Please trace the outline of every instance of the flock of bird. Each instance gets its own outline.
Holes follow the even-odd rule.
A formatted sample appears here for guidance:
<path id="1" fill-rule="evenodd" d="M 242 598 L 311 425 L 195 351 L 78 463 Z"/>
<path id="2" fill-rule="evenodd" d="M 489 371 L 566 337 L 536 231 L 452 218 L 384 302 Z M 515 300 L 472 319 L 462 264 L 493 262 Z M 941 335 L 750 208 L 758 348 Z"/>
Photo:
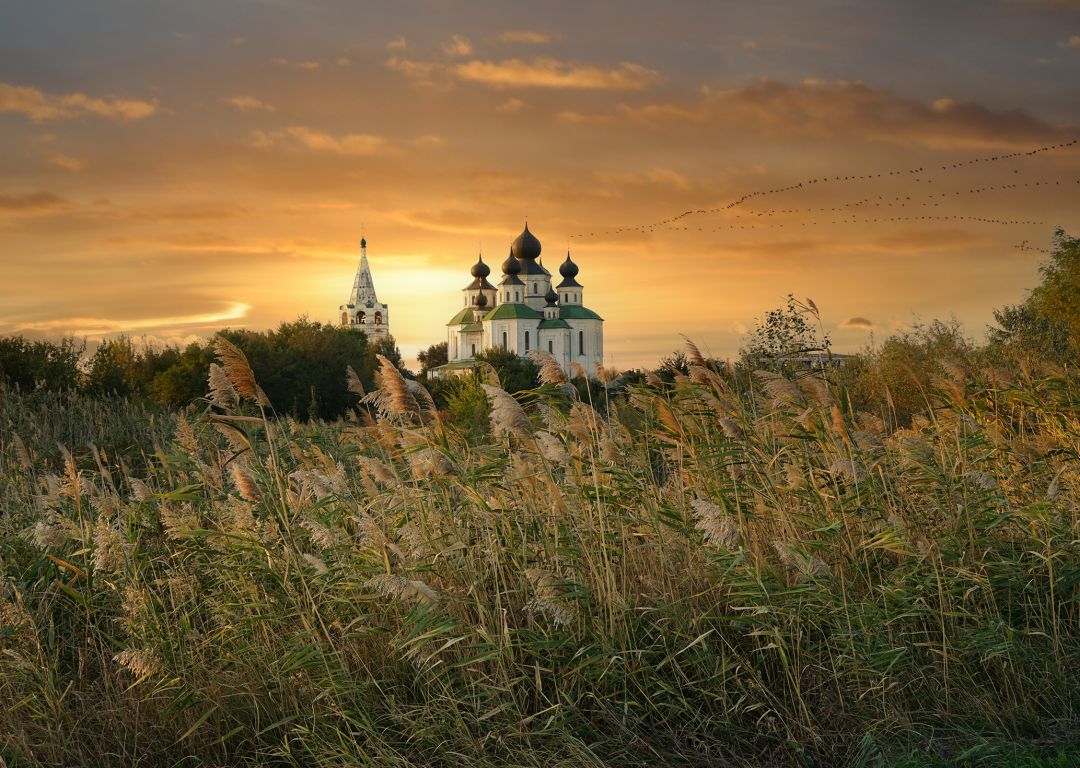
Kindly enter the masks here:
<path id="1" fill-rule="evenodd" d="M 747 217 L 759 220 L 790 214 L 842 213 L 847 215 L 826 221 L 815 219 L 797 224 L 789 223 L 787 228 L 812 227 L 821 224 L 866 224 L 923 221 L 961 221 L 1002 225 L 1046 225 L 1043 221 L 962 215 L 914 215 L 870 216 L 874 210 L 897 209 L 940 208 L 944 202 L 971 195 L 982 195 L 988 192 L 1070 186 L 1069 180 L 1054 179 L 1023 182 L 1019 180 L 924 195 L 900 195 L 868 197 L 830 207 L 765 208 L 747 213 Z M 760 227 L 745 220 L 741 214 L 735 214 L 733 223 L 714 226 L 692 226 L 686 219 L 709 214 L 723 214 L 764 197 L 803 190 L 814 186 L 827 184 L 833 186 L 880 179 L 907 177 L 917 181 L 934 182 L 925 166 L 858 175 L 838 175 L 807 179 L 787 186 L 749 192 L 722 206 L 688 210 L 660 221 L 572 235 L 576 239 L 632 233 L 645 234 L 659 230 L 712 232 L 747 229 L 785 228 L 785 224 L 778 221 Z M 946 172 L 971 166 L 1027 157 L 1072 147 L 1080 142 L 1080 138 L 1027 150 L 942 164 L 939 170 Z M 1046 252 L 1026 241 L 1014 247 L 1020 250 Z M 1074 179 L 1074 183 L 1080 186 L 1080 179 Z"/>

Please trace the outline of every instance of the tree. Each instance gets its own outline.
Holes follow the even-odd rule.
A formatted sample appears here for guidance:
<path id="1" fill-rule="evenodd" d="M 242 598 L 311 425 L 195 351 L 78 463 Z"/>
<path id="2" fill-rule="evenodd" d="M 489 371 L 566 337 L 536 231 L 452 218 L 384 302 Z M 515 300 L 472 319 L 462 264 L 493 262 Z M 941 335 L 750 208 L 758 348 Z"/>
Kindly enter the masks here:
<path id="1" fill-rule="evenodd" d="M 486 349 L 476 355 L 476 359 L 491 364 L 495 369 L 499 376 L 503 389 L 511 393 L 515 393 L 531 389 L 536 386 L 539 372 L 539 367 L 529 359 L 521 357 L 514 352 L 500 347 Z"/>
<path id="2" fill-rule="evenodd" d="M 1054 247 L 1048 260 L 1040 266 L 1041 282 L 1023 303 L 1005 307 L 993 313 L 999 326 L 988 328 L 991 354 L 1009 357 L 1030 356 L 1062 363 L 1080 364 L 1080 250 L 1080 239 L 1069 237 L 1060 227 L 1054 233 Z"/>
<path id="3" fill-rule="evenodd" d="M 19 336 L 0 338 L 0 383 L 26 391 L 31 391 L 39 385 L 52 390 L 71 390 L 76 388 L 80 380 L 79 362 L 85 350 L 85 343 L 78 343 L 72 338 L 65 338 L 55 342 L 39 340 L 31 341 Z"/>
<path id="4" fill-rule="evenodd" d="M 745 344 L 740 350 L 740 364 L 751 369 L 785 370 L 795 365 L 791 358 L 811 354 L 828 354 L 830 349 L 830 338 L 821 328 L 819 315 L 816 306 L 809 300 L 805 303 L 797 301 L 790 293 L 783 307 L 771 310 L 760 319 L 748 336 Z"/>
<path id="5" fill-rule="evenodd" d="M 444 341 L 430 346 L 417 354 L 417 359 L 421 366 L 420 376 L 424 376 L 431 369 L 448 363 L 448 344 Z"/>

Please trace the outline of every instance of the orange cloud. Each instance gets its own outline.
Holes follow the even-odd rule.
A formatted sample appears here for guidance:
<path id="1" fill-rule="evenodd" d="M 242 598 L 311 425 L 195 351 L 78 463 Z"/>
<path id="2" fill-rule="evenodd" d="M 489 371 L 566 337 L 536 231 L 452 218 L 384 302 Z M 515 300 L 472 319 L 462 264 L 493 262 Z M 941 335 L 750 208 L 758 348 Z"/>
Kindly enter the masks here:
<path id="1" fill-rule="evenodd" d="M 102 98 L 92 97 L 82 93 L 60 94 L 50 94 L 33 87 L 0 83 L 0 112 L 12 112 L 24 114 L 35 122 L 59 119 L 68 119 L 87 114 L 92 114 L 120 121 L 139 120 L 153 115 L 158 109 L 157 102 L 132 99 Z"/>
<path id="2" fill-rule="evenodd" d="M 872 321 L 864 317 L 859 316 L 855 316 L 846 319 L 839 324 L 839 328 L 848 329 L 873 330 L 875 326 Z"/>
<path id="3" fill-rule="evenodd" d="M 825 83 L 811 79 L 795 86 L 767 79 L 742 88 L 705 93 L 699 101 L 685 104 L 673 103 L 619 106 L 618 113 L 628 120 L 651 124 L 707 124 L 711 133 L 719 125 L 737 126 L 742 130 L 752 129 L 759 134 L 788 135 L 813 135 L 825 137 L 858 136 L 865 139 L 907 145 L 920 145 L 936 149 L 1021 147 L 1072 137 L 1076 128 L 1049 124 L 1020 109 L 996 110 L 974 102 L 940 98 L 930 104 L 856 82 Z M 612 114 L 578 115 L 570 122 L 592 122 Z"/>
<path id="4" fill-rule="evenodd" d="M 257 148 L 268 148 L 281 144 L 290 144 L 314 151 L 327 152 L 348 156 L 373 156 L 395 154 L 398 150 L 384 137 L 367 134 L 355 134 L 351 133 L 338 136 L 304 126 L 291 126 L 280 132 L 265 132 L 258 130 L 252 134 L 252 144 Z"/>
<path id="5" fill-rule="evenodd" d="M 70 208 L 73 204 L 69 201 L 51 192 L 41 191 L 19 195 L 0 194 L 0 212 L 8 212 L 18 214 L 32 214 L 52 211 L 60 209 Z"/>
<path id="6" fill-rule="evenodd" d="M 225 99 L 223 101 L 243 111 L 265 111 L 272 112 L 276 110 L 274 106 L 264 102 L 254 97 L 253 96 L 236 96 Z"/>
<path id="7" fill-rule="evenodd" d="M 497 40 L 501 42 L 511 42 L 531 44 L 543 44 L 548 42 L 552 39 L 551 35 L 540 32 L 525 30 L 507 30 L 498 35 Z"/>
<path id="8" fill-rule="evenodd" d="M 473 50 L 472 43 L 466 38 L 460 35 L 453 35 L 450 41 L 442 45 L 443 52 L 449 56 L 468 56 L 472 54 Z"/>
<path id="9" fill-rule="evenodd" d="M 83 161 L 62 153 L 57 152 L 51 153 L 47 156 L 48 162 L 63 169 L 73 172 L 81 171 L 85 164 Z"/>
<path id="10" fill-rule="evenodd" d="M 592 66 L 571 64 L 550 58 L 537 58 L 530 61 L 513 59 L 496 62 L 476 60 L 457 65 L 453 71 L 459 79 L 500 87 L 534 87 L 560 89 L 582 89 L 624 91 L 642 90 L 662 80 L 658 72 L 634 63 L 624 62 L 616 69 L 604 69 Z"/>

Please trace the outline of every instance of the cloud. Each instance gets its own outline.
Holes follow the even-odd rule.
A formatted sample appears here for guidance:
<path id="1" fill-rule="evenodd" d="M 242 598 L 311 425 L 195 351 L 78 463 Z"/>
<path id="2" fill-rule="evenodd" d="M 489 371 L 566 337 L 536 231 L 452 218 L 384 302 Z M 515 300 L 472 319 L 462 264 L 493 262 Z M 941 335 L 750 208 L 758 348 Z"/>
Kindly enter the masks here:
<path id="1" fill-rule="evenodd" d="M 48 154 L 46 158 L 51 164 L 72 172 L 77 172 L 82 170 L 85 164 L 83 161 L 62 153 L 56 152 Z"/>
<path id="2" fill-rule="evenodd" d="M 644 172 L 602 172 L 595 174 L 598 181 L 623 186 L 640 186 L 651 185 L 662 186 L 679 191 L 688 191 L 691 186 L 685 177 L 671 169 L 656 167 Z"/>
<path id="3" fill-rule="evenodd" d="M 407 47 L 407 42 L 405 36 L 400 35 L 387 42 L 386 46 L 386 50 L 405 50 Z"/>
<path id="4" fill-rule="evenodd" d="M 510 98 L 495 107 L 497 112 L 504 113 L 516 112 L 523 108 L 524 102 L 517 98 Z"/>
<path id="5" fill-rule="evenodd" d="M 304 126 L 290 126 L 283 131 L 265 132 L 259 130 L 252 133 L 251 144 L 257 148 L 264 149 L 283 144 L 291 144 L 315 151 L 358 157 L 393 154 L 397 152 L 396 148 L 384 137 L 368 134 L 357 134 L 351 133 L 338 136 Z"/>
<path id="6" fill-rule="evenodd" d="M 527 30 L 508 30 L 501 33 L 497 36 L 497 40 L 501 42 L 508 43 L 544 44 L 550 42 L 552 36 L 548 34 L 540 32 Z"/>
<path id="7" fill-rule="evenodd" d="M 234 96 L 222 100 L 223 101 L 243 111 L 265 111 L 272 112 L 276 110 L 274 106 L 264 102 L 252 96 Z"/>
<path id="8" fill-rule="evenodd" d="M 435 76 L 442 69 L 441 65 L 431 62 L 418 61 L 398 56 L 392 56 L 384 62 L 387 68 L 397 71 L 422 85 L 433 85 Z"/>
<path id="9" fill-rule="evenodd" d="M 1080 48 L 1080 35 L 1072 35 L 1068 40 L 1060 44 L 1061 47 L 1076 48 Z"/>
<path id="10" fill-rule="evenodd" d="M 244 36 L 237 35 L 237 36 L 232 37 L 230 41 L 232 45 L 237 46 L 242 46 L 246 44 L 247 40 Z"/>
<path id="11" fill-rule="evenodd" d="M 320 63 L 315 60 L 311 60 L 295 61 L 280 57 L 276 57 L 271 60 L 273 64 L 280 66 L 309 71 L 314 71 L 320 69 Z"/>
<path id="12" fill-rule="evenodd" d="M 445 142 L 442 137 L 432 134 L 426 134 L 417 137 L 410 142 L 415 146 L 422 147 L 431 147 L 442 146 Z"/>
<path id="13" fill-rule="evenodd" d="M 872 330 L 875 328 L 875 324 L 870 320 L 861 316 L 854 316 L 846 319 L 839 324 L 840 329 L 849 329 Z"/>
<path id="14" fill-rule="evenodd" d="M 0 112 L 14 112 L 24 114 L 35 122 L 60 119 L 70 119 L 89 113 L 119 121 L 139 120 L 153 115 L 158 109 L 157 102 L 134 99 L 92 97 L 82 93 L 50 94 L 34 87 L 0 83 Z"/>
<path id="15" fill-rule="evenodd" d="M 634 63 L 624 62 L 617 68 L 607 69 L 585 65 L 576 65 L 550 58 L 542 57 L 528 61 L 513 59 L 496 62 L 474 60 L 457 65 L 453 72 L 461 80 L 481 83 L 497 87 L 534 87 L 560 89 L 585 89 L 619 91 L 629 91 L 642 90 L 662 80 L 658 72 Z"/>
<path id="16" fill-rule="evenodd" d="M 443 52 L 448 56 L 459 57 L 470 56 L 473 52 L 473 45 L 468 39 L 460 35 L 453 35 L 450 41 L 442 45 Z"/>
<path id="17" fill-rule="evenodd" d="M 620 106 L 617 112 L 627 119 L 649 124 L 680 123 L 708 125 L 710 133 L 721 123 L 758 134 L 812 136 L 829 138 L 850 136 L 905 145 L 921 145 L 936 149 L 1022 147 L 1072 136 L 1074 130 L 1050 124 L 1020 109 L 996 110 L 975 102 L 941 98 L 929 104 L 857 82 L 825 83 L 809 80 L 797 85 L 765 80 L 742 88 L 706 93 L 697 102 Z M 576 122 L 589 122 L 593 116 L 584 116 Z"/>
<path id="18" fill-rule="evenodd" d="M 51 192 L 41 191 L 19 195 L 0 194 L 0 212 L 9 212 L 19 214 L 30 214 L 41 213 L 61 209 L 70 208 L 73 204 L 69 201 Z"/>
<path id="19" fill-rule="evenodd" d="M 152 317 L 128 319 L 116 319 L 92 317 L 72 317 L 25 323 L 14 326 L 15 332 L 31 332 L 60 333 L 97 338 L 109 334 L 136 331 L 145 329 L 202 326 L 211 326 L 245 318 L 253 307 L 241 302 L 234 302 L 222 310 L 197 314 L 168 317 Z"/>

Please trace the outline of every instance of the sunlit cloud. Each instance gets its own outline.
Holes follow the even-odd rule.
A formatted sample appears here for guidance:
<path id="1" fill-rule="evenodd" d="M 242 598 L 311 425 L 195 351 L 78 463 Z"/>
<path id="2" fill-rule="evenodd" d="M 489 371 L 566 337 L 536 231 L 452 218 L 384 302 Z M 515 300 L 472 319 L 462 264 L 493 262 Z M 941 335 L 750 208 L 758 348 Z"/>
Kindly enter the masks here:
<path id="1" fill-rule="evenodd" d="M 405 50 L 408 46 L 405 36 L 400 35 L 387 42 L 386 46 L 387 50 Z"/>
<path id="2" fill-rule="evenodd" d="M 283 67 L 309 71 L 314 71 L 320 69 L 320 62 L 313 60 L 292 60 L 281 57 L 276 57 L 271 60 L 273 64 Z"/>
<path id="3" fill-rule="evenodd" d="M 515 98 L 509 98 L 501 103 L 496 107 L 496 111 L 502 113 L 509 113 L 518 111 L 523 108 L 525 104 L 521 99 Z"/>
<path id="4" fill-rule="evenodd" d="M 276 110 L 274 106 L 264 102 L 253 96 L 235 96 L 223 99 L 223 101 L 243 111 L 263 111 L 272 112 Z"/>
<path id="5" fill-rule="evenodd" d="M 453 70 L 459 79 L 500 87 L 533 87 L 559 89 L 578 89 L 624 91 L 642 90 L 663 80 L 659 73 L 635 63 L 625 62 L 615 69 L 606 69 L 594 66 L 573 64 L 550 58 L 538 58 L 528 61 L 512 59 L 495 62 L 475 60 L 457 65 Z"/>
<path id="6" fill-rule="evenodd" d="M 1062 47 L 1073 48 L 1080 48 L 1080 35 L 1071 35 L 1069 39 L 1061 44 Z"/>
<path id="7" fill-rule="evenodd" d="M 473 52 L 473 45 L 468 39 L 460 35 L 453 35 L 451 40 L 442 45 L 442 50 L 446 55 L 454 57 L 462 57 L 471 55 Z"/>
<path id="8" fill-rule="evenodd" d="M 234 302 L 226 308 L 220 311 L 167 317 L 153 317 L 126 319 L 118 319 L 87 317 L 68 317 L 42 321 L 10 324 L 11 330 L 16 333 L 38 332 L 70 334 L 79 337 L 98 338 L 112 334 L 165 328 L 172 329 L 187 327 L 216 326 L 245 318 L 253 307 L 245 303 Z"/>
<path id="9" fill-rule="evenodd" d="M 385 137 L 367 134 L 356 134 L 350 133 L 337 136 L 304 126 L 291 126 L 282 131 L 266 132 L 258 130 L 251 135 L 251 142 L 254 147 L 264 149 L 280 145 L 348 156 L 363 157 L 392 154 L 398 151 Z"/>
<path id="10" fill-rule="evenodd" d="M 58 152 L 48 153 L 46 158 L 49 163 L 56 166 L 72 172 L 78 172 L 82 170 L 85 165 L 84 161 L 66 154 Z"/>
<path id="11" fill-rule="evenodd" d="M 73 203 L 51 192 L 42 191 L 22 194 L 0 194 L 0 213 L 29 214 L 53 211 L 72 207 Z"/>
<path id="12" fill-rule="evenodd" d="M 159 110 L 157 101 L 106 97 L 102 98 L 89 96 L 83 93 L 50 94 L 31 86 L 17 86 L 0 82 L 0 112 L 10 112 L 21 113 L 35 122 L 73 118 L 83 115 L 91 114 L 119 121 L 139 120 L 150 116 Z"/>
<path id="13" fill-rule="evenodd" d="M 509 43 L 543 44 L 548 42 L 552 39 L 551 35 L 541 32 L 526 30 L 508 30 L 501 33 L 497 36 L 497 41 Z"/>
<path id="14" fill-rule="evenodd" d="M 842 329 L 848 329 L 871 330 L 875 329 L 875 324 L 870 320 L 861 316 L 854 316 L 846 319 L 840 323 L 838 327 Z"/>

